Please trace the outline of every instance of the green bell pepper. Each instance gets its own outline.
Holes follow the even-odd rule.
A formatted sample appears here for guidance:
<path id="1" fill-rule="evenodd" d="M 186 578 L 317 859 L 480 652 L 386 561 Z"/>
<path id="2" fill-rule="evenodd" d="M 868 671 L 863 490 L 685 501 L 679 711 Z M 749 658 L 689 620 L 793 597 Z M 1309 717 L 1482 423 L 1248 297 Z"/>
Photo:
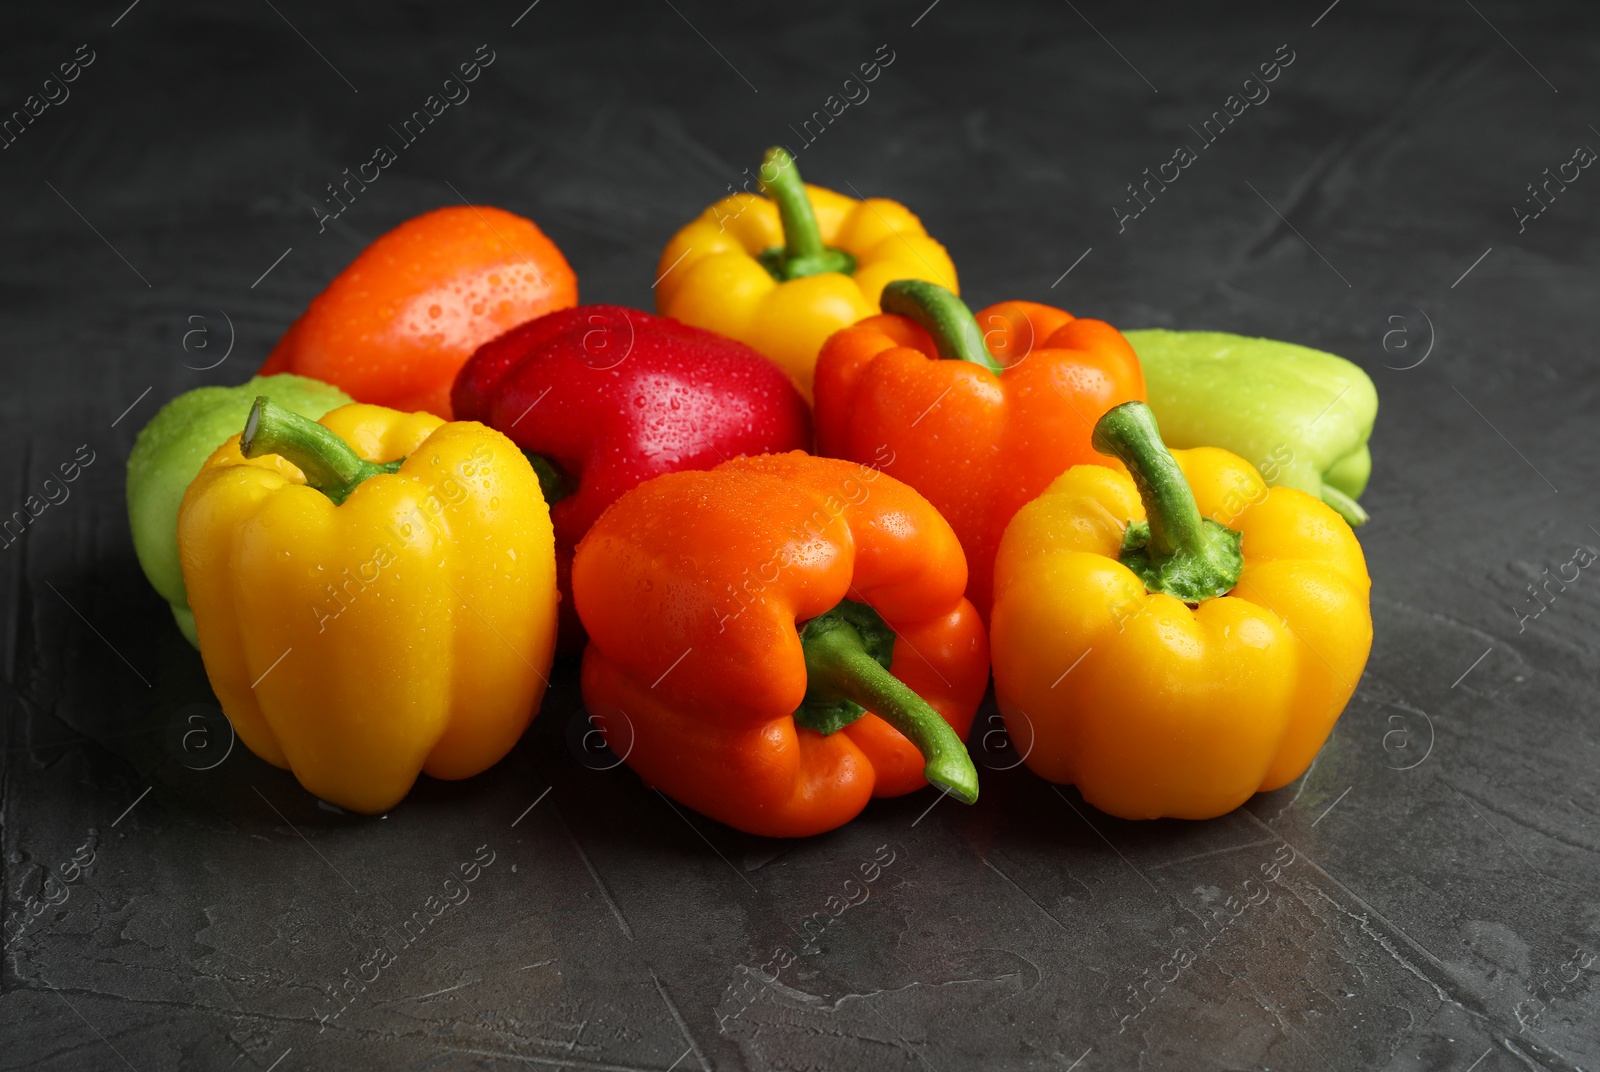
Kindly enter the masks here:
<path id="1" fill-rule="evenodd" d="M 1362 369 L 1344 358 L 1290 343 L 1217 332 L 1192 332 L 1149 329 L 1123 332 L 1137 353 L 1144 371 L 1149 403 L 1167 445 L 1176 448 L 1211 446 L 1227 449 L 1253 463 L 1269 485 L 1293 487 L 1320 498 L 1355 527 L 1368 521 L 1368 513 L 1356 502 L 1368 482 L 1372 463 L 1367 443 L 1376 417 L 1378 400 L 1374 384 Z"/>
<path id="2" fill-rule="evenodd" d="M 178 512 L 184 493 L 208 456 L 243 427 L 256 395 L 270 395 L 277 404 L 313 419 L 352 400 L 339 389 L 316 380 L 291 374 L 256 377 L 237 387 L 205 386 L 170 400 L 140 432 L 127 462 L 127 499 L 131 532 L 137 557 L 149 582 L 170 604 L 178 626 L 190 643 L 198 646 L 193 616 L 188 604 L 178 553 L 176 530 Z"/>

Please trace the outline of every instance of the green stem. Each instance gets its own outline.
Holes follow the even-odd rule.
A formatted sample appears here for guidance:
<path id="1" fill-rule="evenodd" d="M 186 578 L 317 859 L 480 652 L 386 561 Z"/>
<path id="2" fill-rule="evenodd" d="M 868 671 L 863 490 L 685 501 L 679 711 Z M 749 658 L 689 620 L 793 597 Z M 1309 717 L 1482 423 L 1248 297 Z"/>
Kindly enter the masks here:
<path id="1" fill-rule="evenodd" d="M 933 338 L 941 359 L 966 361 L 981 366 L 998 375 L 1003 371 L 1002 367 L 989 353 L 981 330 L 969 308 L 953 292 L 937 284 L 921 280 L 897 280 L 884 286 L 880 302 L 883 312 L 907 316 L 926 329 Z"/>
<path id="2" fill-rule="evenodd" d="M 524 448 L 522 452 L 529 462 L 535 473 L 547 506 L 552 506 L 573 493 L 572 483 L 564 471 L 545 455 Z"/>
<path id="3" fill-rule="evenodd" d="M 1149 522 L 1128 524 L 1119 560 L 1140 576 L 1149 591 L 1170 594 L 1191 604 L 1231 592 L 1243 567 L 1239 533 L 1201 515 L 1189 484 L 1161 439 L 1153 413 L 1145 403 L 1134 401 L 1114 407 L 1101 417 L 1094 428 L 1092 444 L 1098 452 L 1117 457 L 1127 467 L 1137 487 Z"/>
<path id="4" fill-rule="evenodd" d="M 280 456 L 297 466 L 305 475 L 307 484 L 324 493 L 336 504 L 342 504 L 359 483 L 374 475 L 397 472 L 404 459 L 380 464 L 370 463 L 360 458 L 346 442 L 325 426 L 278 405 L 265 396 L 257 396 L 251 409 L 240 442 L 241 453 L 248 458 L 271 454 Z"/>
<path id="5" fill-rule="evenodd" d="M 1176 462 L 1161 440 L 1152 411 L 1144 403 L 1132 402 L 1115 407 L 1102 416 L 1093 433 L 1093 445 L 1100 453 L 1115 456 L 1125 464 L 1133 478 L 1146 507 L 1150 529 L 1149 546 L 1154 554 L 1170 557 L 1182 550 L 1193 552 L 1205 542 L 1201 516 L 1191 490 Z"/>
<path id="6" fill-rule="evenodd" d="M 1370 520 L 1370 516 L 1356 500 L 1328 484 L 1324 483 L 1321 488 L 1320 497 L 1324 503 L 1340 514 L 1353 528 L 1361 526 Z"/>
<path id="7" fill-rule="evenodd" d="M 925 778 L 965 804 L 975 803 L 979 791 L 977 774 L 965 745 L 944 718 L 916 693 L 888 671 L 894 639 L 892 631 L 870 607 L 847 600 L 831 611 L 807 622 L 800 632 L 808 675 L 807 700 L 796 714 L 796 723 L 826 733 L 838 730 L 869 709 L 909 739 L 925 759 Z"/>
<path id="8" fill-rule="evenodd" d="M 852 274 L 856 266 L 856 258 L 844 250 L 828 247 L 823 243 L 813 209 L 792 155 L 779 145 L 766 150 L 758 175 L 761 191 L 777 205 L 785 241 L 785 246 L 764 251 L 760 259 L 769 272 L 781 282 L 829 272 Z"/>

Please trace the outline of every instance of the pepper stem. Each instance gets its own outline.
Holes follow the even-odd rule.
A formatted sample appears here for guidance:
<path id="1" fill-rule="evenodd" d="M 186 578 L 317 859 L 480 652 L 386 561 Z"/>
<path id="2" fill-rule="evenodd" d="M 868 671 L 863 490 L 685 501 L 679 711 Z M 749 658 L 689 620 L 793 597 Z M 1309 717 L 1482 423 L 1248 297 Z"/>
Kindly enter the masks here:
<path id="1" fill-rule="evenodd" d="M 1200 514 L 1192 490 L 1161 438 L 1153 413 L 1144 402 L 1131 401 L 1112 408 L 1095 425 L 1092 443 L 1098 452 L 1117 457 L 1127 467 L 1137 487 L 1148 518 L 1147 523 L 1129 522 L 1119 559 L 1142 579 L 1150 592 L 1162 592 L 1192 604 L 1228 593 L 1236 585 L 1243 566 L 1240 533 Z"/>
<path id="2" fill-rule="evenodd" d="M 1322 501 L 1341 515 L 1352 528 L 1359 527 L 1370 520 L 1370 515 L 1356 500 L 1328 484 L 1324 483 L 1319 494 Z"/>
<path id="3" fill-rule="evenodd" d="M 241 452 L 247 459 L 274 453 L 296 465 L 305 475 L 307 484 L 325 494 L 336 504 L 342 504 L 359 483 L 374 475 L 397 472 L 404 459 L 378 464 L 365 461 L 337 434 L 320 424 L 272 402 L 265 396 L 257 396 L 248 416 L 240 442 Z"/>
<path id="4" fill-rule="evenodd" d="M 767 149 L 757 173 L 762 192 L 777 205 L 786 245 L 764 251 L 759 258 L 769 272 L 781 282 L 829 272 L 854 273 L 856 258 L 846 251 L 826 246 L 821 237 L 813 208 L 792 155 L 779 145 Z"/>
<path id="5" fill-rule="evenodd" d="M 966 361 L 981 366 L 999 376 L 1003 368 L 989 353 L 980 328 L 970 310 L 961 299 L 945 287 L 923 280 L 896 280 L 884 286 L 880 302 L 883 311 L 908 317 L 927 330 L 935 342 L 941 359 Z"/>
<path id="6" fill-rule="evenodd" d="M 978 799 L 978 777 L 965 745 L 945 719 L 920 696 L 888 671 L 895 636 L 880 616 L 867 605 L 846 600 L 826 614 L 810 620 L 800 630 L 808 676 L 807 699 L 795 716 L 797 724 L 829 734 L 857 719 L 867 708 L 908 738 L 924 757 L 926 779 L 967 805 Z"/>
<path id="7" fill-rule="evenodd" d="M 544 455 L 527 449 L 522 449 L 523 454 L 536 474 L 546 506 L 552 506 L 573 493 L 574 489 L 569 478 L 557 464 Z"/>

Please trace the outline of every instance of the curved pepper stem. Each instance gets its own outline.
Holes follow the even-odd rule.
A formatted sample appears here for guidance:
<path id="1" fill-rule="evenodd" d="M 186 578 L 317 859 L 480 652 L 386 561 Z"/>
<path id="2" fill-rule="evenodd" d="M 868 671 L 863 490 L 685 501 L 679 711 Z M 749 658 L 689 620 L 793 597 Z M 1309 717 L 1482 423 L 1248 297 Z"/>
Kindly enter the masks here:
<path id="1" fill-rule="evenodd" d="M 274 453 L 296 465 L 305 475 L 307 484 L 322 492 L 336 504 L 342 504 L 360 482 L 374 475 L 397 472 L 404 459 L 378 464 L 365 461 L 340 437 L 324 426 L 272 402 L 265 396 L 257 396 L 248 416 L 240 443 L 241 452 L 247 459 Z"/>
<path id="2" fill-rule="evenodd" d="M 763 193 L 777 205 L 786 245 L 764 251 L 758 259 L 779 282 L 830 272 L 853 274 L 857 259 L 847 251 L 824 246 L 812 206 L 792 155 L 779 145 L 767 149 L 758 172 L 759 185 Z"/>
<path id="3" fill-rule="evenodd" d="M 1236 585 L 1243 566 L 1240 533 L 1201 515 L 1189 484 L 1161 438 L 1154 416 L 1147 404 L 1133 400 L 1110 409 L 1094 427 L 1092 443 L 1098 452 L 1119 458 L 1133 476 L 1147 515 L 1148 523 L 1131 522 L 1126 530 L 1119 560 L 1140 577 L 1149 591 L 1165 593 L 1192 604 L 1228 593 Z"/>
<path id="4" fill-rule="evenodd" d="M 898 280 L 885 285 L 879 304 L 884 312 L 906 316 L 927 330 L 935 342 L 941 359 L 966 361 L 981 366 L 1000 376 L 1003 368 L 989 353 L 981 330 L 969 308 L 953 292 L 937 284 L 921 280 Z"/>
<path id="5" fill-rule="evenodd" d="M 1325 482 L 1320 489 L 1320 497 L 1323 502 L 1341 515 L 1352 528 L 1360 527 L 1370 520 L 1370 515 L 1356 500 Z"/>
<path id="6" fill-rule="evenodd" d="M 797 724 L 828 734 L 839 730 L 869 709 L 909 739 L 925 759 L 924 777 L 965 804 L 974 803 L 979 795 L 977 774 L 965 745 L 939 713 L 887 669 L 892 657 L 894 634 L 874 609 L 847 599 L 832 610 L 807 622 L 800 630 L 808 676 L 806 700 L 795 716 Z"/>

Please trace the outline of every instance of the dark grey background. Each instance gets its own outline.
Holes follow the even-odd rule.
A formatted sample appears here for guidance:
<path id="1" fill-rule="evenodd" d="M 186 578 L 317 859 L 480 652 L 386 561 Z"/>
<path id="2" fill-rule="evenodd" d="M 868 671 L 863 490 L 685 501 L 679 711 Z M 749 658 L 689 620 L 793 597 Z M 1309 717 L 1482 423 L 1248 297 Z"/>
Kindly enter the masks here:
<path id="1" fill-rule="evenodd" d="M 84 42 L 96 60 L 0 158 L 3 234 L 0 513 L 17 508 L 82 443 L 96 461 L 0 560 L 4 673 L 4 910 L 19 913 L 74 856 L 95 858 L 4 951 L 0 1068 L 87 1068 L 1062 1069 L 1594 1069 L 1600 1061 L 1600 892 L 1596 722 L 1600 574 L 1586 569 L 1535 619 L 1528 585 L 1600 542 L 1594 427 L 1598 173 L 1587 171 L 1520 234 L 1513 206 L 1581 144 L 1600 148 L 1596 16 L 1585 4 L 1309 2 L 1128 8 L 1098 0 L 1008 6 L 961 0 L 713 6 L 708 0 L 515 0 L 422 7 L 248 0 L 227 4 L 10 5 L 0 20 L 0 111 L 10 112 Z M 969 300 L 1041 299 L 1127 327 L 1166 325 L 1274 335 L 1350 355 L 1374 375 L 1382 400 L 1367 507 L 1376 637 L 1366 678 L 1308 776 L 1213 823 L 1120 823 L 1017 768 L 980 714 L 983 801 L 967 810 L 924 794 L 874 804 L 847 829 L 792 845 L 748 838 L 679 809 L 583 748 L 580 698 L 563 672 L 527 740 L 496 769 L 459 785 L 425 781 L 383 820 L 335 814 L 228 739 L 200 665 L 137 570 L 124 519 L 122 466 L 136 431 L 168 397 L 203 383 L 239 383 L 308 300 L 366 243 L 408 216 L 465 198 L 530 215 L 565 249 L 587 300 L 649 305 L 658 251 L 672 233 L 809 115 L 883 44 L 895 55 L 870 92 L 799 156 L 812 182 L 906 201 L 951 250 Z M 497 57 L 463 106 L 451 109 L 322 235 L 312 208 L 482 43 Z M 1120 235 L 1112 207 L 1284 43 L 1295 55 L 1271 90 Z M 491 854 L 466 903 L 445 912 L 341 1012 L 331 994 L 472 856 Z M 807 952 L 800 926 L 875 856 L 890 857 L 864 903 L 841 914 Z M 795 956 L 773 982 L 757 977 L 781 945 Z"/>

